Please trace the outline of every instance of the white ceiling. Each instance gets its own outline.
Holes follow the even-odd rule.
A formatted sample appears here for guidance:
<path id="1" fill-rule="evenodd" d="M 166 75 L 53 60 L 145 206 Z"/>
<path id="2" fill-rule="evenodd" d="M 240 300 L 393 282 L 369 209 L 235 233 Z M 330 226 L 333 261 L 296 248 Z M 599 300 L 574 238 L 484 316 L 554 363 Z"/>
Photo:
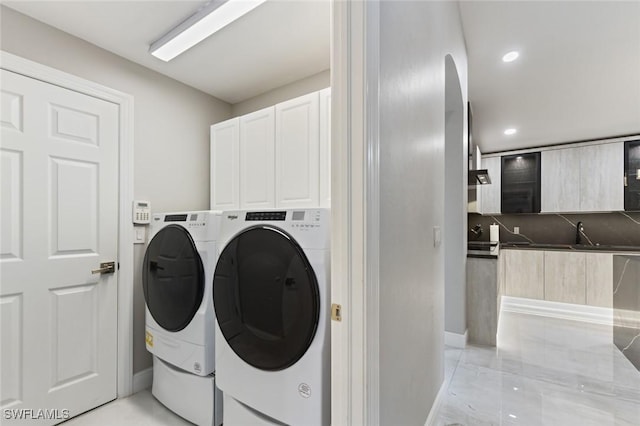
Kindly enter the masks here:
<path id="1" fill-rule="evenodd" d="M 473 111 L 473 136 L 483 152 L 489 152 L 640 133 L 640 2 L 509 1 L 494 2 L 468 1 L 460 4 L 469 62 L 469 95 Z M 520 58 L 510 63 L 503 63 L 501 57 L 510 50 L 520 50 Z M 508 137 L 502 131 L 510 127 L 518 128 L 518 134 Z"/>
<path id="2" fill-rule="evenodd" d="M 148 53 L 149 45 L 192 14 L 207 1 L 97 1 L 93 0 L 75 1 L 21 1 L 2 1 L 2 4 L 103 48 L 125 58 L 178 80 L 227 102 L 233 104 L 328 69 L 330 65 L 330 0 L 269 0 L 246 15 L 168 63 L 155 58 Z"/>
<path id="3" fill-rule="evenodd" d="M 469 92 L 473 110 L 474 139 L 485 153 L 551 144 L 640 133 L 640 2 L 512 1 L 463 1 L 460 5 L 469 59 Z M 2 4 L 233 104 L 327 69 L 330 65 L 330 0 L 270 0 L 244 17 L 170 62 L 166 64 L 147 53 L 149 45 L 196 10 L 207 1 L 95 1 L 6 1 Z M 501 61 L 502 54 L 514 49 L 520 50 L 521 57 L 507 65 Z M 517 127 L 518 134 L 508 137 L 502 133 L 506 127 Z"/>

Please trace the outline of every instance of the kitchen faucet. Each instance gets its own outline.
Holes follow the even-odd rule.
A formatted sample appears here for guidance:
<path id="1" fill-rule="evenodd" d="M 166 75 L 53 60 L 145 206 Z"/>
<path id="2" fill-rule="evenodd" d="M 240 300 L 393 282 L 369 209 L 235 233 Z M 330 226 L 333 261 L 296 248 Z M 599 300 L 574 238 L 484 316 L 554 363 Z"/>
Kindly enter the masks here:
<path id="1" fill-rule="evenodd" d="M 583 223 L 580 221 L 579 221 L 576 226 L 576 236 L 575 241 L 577 245 L 579 245 L 583 244 L 582 239 L 584 228 Z"/>

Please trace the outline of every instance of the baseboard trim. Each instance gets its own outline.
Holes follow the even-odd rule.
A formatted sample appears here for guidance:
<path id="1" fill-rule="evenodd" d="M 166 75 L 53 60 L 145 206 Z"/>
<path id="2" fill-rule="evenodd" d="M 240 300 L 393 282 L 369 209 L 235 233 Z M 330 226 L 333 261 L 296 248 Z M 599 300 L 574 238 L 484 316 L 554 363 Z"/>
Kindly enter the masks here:
<path id="1" fill-rule="evenodd" d="M 432 405 L 431 409 L 427 418 L 425 422 L 425 426 L 434 426 L 436 423 L 438 412 L 443 400 L 444 400 L 446 393 L 448 382 L 447 380 L 443 380 L 437 395 Z"/>
<path id="2" fill-rule="evenodd" d="M 152 386 L 153 376 L 153 369 L 154 368 L 150 367 L 146 369 L 134 374 L 133 379 L 133 392 L 134 394 L 143 390 L 147 389 Z"/>
<path id="3" fill-rule="evenodd" d="M 450 332 L 445 331 L 444 342 L 446 346 L 452 346 L 450 347 L 460 348 L 464 349 L 466 347 L 468 340 L 468 330 L 465 330 L 464 334 L 461 334 Z"/>
<path id="4" fill-rule="evenodd" d="M 507 296 L 503 296 L 501 302 L 501 311 L 529 314 L 555 318 L 572 320 L 605 325 L 613 325 L 613 309 L 608 308 L 548 301 Z"/>

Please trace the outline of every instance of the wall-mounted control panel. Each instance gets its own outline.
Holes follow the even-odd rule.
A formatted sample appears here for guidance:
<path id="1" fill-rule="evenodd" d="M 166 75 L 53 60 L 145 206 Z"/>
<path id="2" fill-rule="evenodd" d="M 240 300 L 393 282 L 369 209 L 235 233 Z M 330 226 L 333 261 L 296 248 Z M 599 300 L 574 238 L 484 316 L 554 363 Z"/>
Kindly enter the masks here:
<path id="1" fill-rule="evenodd" d="M 139 225 L 145 225 L 150 223 L 151 219 L 151 210 L 150 203 L 147 201 L 137 200 L 133 202 L 133 223 Z"/>

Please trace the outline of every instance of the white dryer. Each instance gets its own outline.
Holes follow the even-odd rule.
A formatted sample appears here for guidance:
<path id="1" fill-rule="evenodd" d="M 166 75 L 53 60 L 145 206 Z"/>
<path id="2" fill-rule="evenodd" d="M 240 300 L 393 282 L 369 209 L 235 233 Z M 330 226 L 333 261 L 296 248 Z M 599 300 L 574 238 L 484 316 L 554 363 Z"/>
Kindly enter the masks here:
<path id="1" fill-rule="evenodd" d="M 212 297 L 212 283 L 217 257 L 221 213 L 210 211 L 153 214 L 150 237 L 143 264 L 142 277 L 146 308 L 145 321 L 147 350 L 154 355 L 153 365 L 154 375 L 152 390 L 153 395 L 174 412 L 196 424 L 217 425 L 221 423 L 221 394 L 215 387 L 215 341 L 214 337 L 215 319 Z M 219 406 L 213 406 L 216 399 Z"/>
<path id="2" fill-rule="evenodd" d="M 287 424 L 291 425 L 322 426 L 330 424 L 330 342 L 329 323 L 330 301 L 330 211 L 326 209 L 296 209 L 274 211 L 236 211 L 223 213 L 220 238 L 220 254 L 215 272 L 213 293 L 216 316 L 216 348 L 217 384 L 225 394 L 224 426 Z"/>

